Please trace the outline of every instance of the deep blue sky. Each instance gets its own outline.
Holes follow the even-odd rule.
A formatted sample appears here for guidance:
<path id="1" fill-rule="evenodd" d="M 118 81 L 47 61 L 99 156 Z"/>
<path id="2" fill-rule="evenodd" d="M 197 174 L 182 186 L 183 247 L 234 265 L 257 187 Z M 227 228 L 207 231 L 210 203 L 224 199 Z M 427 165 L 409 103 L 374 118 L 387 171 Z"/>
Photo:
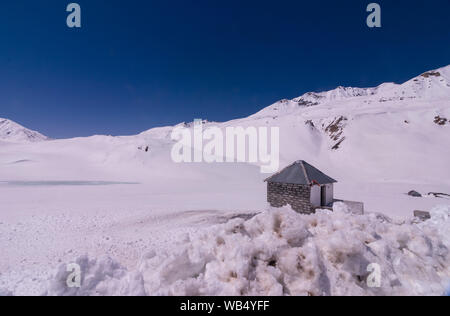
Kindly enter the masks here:
<path id="1" fill-rule="evenodd" d="M 297 97 L 305 92 L 332 89 L 339 85 L 352 86 L 374 86 L 386 81 L 402 82 L 427 70 L 450 64 L 450 0 L 373 0 L 288 1 L 244 0 L 79 0 L 82 10 L 82 29 L 67 29 L 65 9 L 70 0 L 13 0 L 0 3 L 0 117 L 6 117 L 55 138 L 101 134 L 120 135 L 137 133 L 155 126 L 170 125 L 199 118 L 220 121 L 247 116 L 280 99 Z M 366 25 L 366 5 L 376 1 L 382 5 L 382 29 L 369 29 Z"/>

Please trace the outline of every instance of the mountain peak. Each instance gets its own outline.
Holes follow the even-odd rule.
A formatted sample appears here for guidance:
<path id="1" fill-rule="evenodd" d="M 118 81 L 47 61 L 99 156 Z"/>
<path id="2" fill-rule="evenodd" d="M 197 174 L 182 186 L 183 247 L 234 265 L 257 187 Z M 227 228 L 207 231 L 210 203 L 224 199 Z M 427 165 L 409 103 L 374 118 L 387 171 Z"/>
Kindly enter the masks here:
<path id="1" fill-rule="evenodd" d="M 17 123 L 5 118 L 0 118 L 0 140 L 10 141 L 15 142 L 36 142 L 48 140 L 49 138 L 35 131 L 30 130 Z"/>

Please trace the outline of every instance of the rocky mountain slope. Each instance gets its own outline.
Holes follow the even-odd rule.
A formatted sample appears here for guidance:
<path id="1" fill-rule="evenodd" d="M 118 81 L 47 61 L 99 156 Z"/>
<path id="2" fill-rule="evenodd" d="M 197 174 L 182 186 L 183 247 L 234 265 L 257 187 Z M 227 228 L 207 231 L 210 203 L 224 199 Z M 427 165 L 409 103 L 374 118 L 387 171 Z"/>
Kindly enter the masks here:
<path id="1" fill-rule="evenodd" d="M 10 120 L 6 119 L 0 118 L 0 140 L 16 142 L 38 142 L 43 141 L 49 139 L 43 135 L 38 132 L 30 130 Z"/>

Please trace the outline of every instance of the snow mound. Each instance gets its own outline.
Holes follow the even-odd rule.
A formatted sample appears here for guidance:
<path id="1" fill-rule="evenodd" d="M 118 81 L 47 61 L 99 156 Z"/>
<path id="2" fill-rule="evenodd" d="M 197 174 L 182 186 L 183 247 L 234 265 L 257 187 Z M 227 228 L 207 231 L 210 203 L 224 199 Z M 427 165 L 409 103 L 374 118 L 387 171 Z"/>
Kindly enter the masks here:
<path id="1" fill-rule="evenodd" d="M 55 277 L 51 280 L 46 295 L 177 295 L 186 296 L 209 295 L 308 295 L 312 296 L 331 295 L 443 295 L 450 279 L 450 255 L 449 251 L 450 221 L 450 206 L 437 207 L 432 213 L 432 220 L 423 223 L 407 222 L 395 222 L 384 216 L 376 214 L 357 216 L 350 214 L 343 204 L 336 204 L 334 212 L 320 211 L 314 215 L 300 215 L 289 209 L 270 209 L 249 220 L 235 219 L 227 223 L 187 237 L 185 241 L 167 253 L 152 253 L 142 258 L 139 267 L 134 271 L 128 271 L 110 259 L 97 261 L 82 257 L 77 262 L 83 271 L 82 286 L 78 289 L 67 289 L 66 282 L 68 274 L 65 266 L 61 266 Z M 369 287 L 367 281 L 369 275 L 368 266 L 374 263 L 381 267 L 381 287 Z"/>

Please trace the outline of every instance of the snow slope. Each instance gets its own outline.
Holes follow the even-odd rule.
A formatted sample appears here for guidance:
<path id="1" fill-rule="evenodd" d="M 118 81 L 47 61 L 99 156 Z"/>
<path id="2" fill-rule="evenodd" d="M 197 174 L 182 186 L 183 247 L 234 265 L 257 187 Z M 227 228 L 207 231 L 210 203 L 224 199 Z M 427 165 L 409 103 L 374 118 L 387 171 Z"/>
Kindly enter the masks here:
<path id="1" fill-rule="evenodd" d="M 47 137 L 35 131 L 30 130 L 10 120 L 6 119 L 0 118 L 0 140 L 16 142 L 36 142 L 43 141 L 48 139 Z"/>
<path id="2" fill-rule="evenodd" d="M 0 138 L 0 246 L 2 250 L 0 261 L 0 288 L 16 294 L 41 294 L 45 289 L 50 267 L 71 262 L 86 254 L 96 258 L 107 255 L 128 271 L 135 271 L 142 255 L 152 250 L 159 252 L 169 248 L 187 234 L 195 232 L 233 217 L 257 213 L 266 208 L 266 188 L 258 166 L 244 163 L 234 164 L 177 164 L 171 161 L 170 153 L 174 142 L 170 137 L 173 127 L 161 127 L 134 136 L 120 137 L 103 136 L 34 142 L 26 138 Z M 450 154 L 450 66 L 428 72 L 400 85 L 390 83 L 374 88 L 343 88 L 321 93 L 309 93 L 293 100 L 280 101 L 247 118 L 221 123 L 206 122 L 204 127 L 215 126 L 224 129 L 229 126 L 280 127 L 281 168 L 299 159 L 307 161 L 337 180 L 335 196 L 341 199 L 363 201 L 367 212 L 380 212 L 392 218 L 403 220 L 411 217 L 413 210 L 430 210 L 440 204 L 450 204 L 450 199 L 427 196 L 428 192 L 450 193 L 450 171 L 448 158 Z M 422 199 L 406 195 L 411 189 L 426 194 Z"/>

